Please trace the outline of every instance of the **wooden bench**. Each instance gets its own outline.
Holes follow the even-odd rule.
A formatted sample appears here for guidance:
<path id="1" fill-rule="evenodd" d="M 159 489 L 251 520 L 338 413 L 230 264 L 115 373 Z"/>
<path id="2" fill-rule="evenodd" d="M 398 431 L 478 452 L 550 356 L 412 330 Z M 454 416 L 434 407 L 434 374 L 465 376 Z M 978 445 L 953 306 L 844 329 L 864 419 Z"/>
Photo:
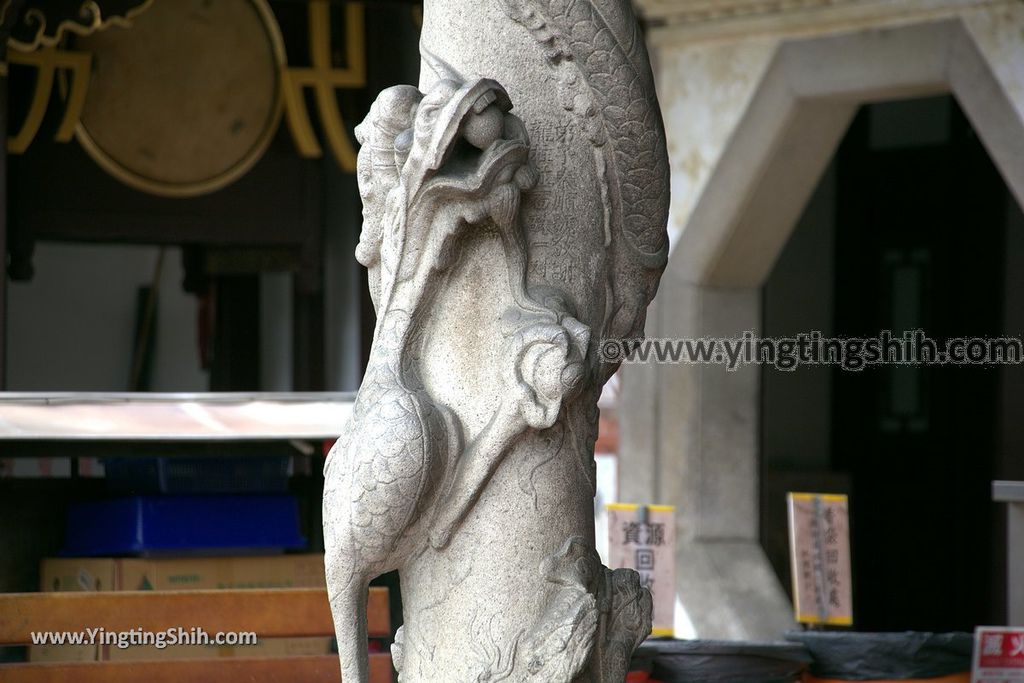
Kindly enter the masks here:
<path id="1" fill-rule="evenodd" d="M 29 645 L 32 641 L 31 633 L 84 631 L 99 627 L 111 634 L 136 629 L 157 633 L 170 629 L 199 627 L 212 636 L 219 632 L 255 632 L 260 639 L 274 637 L 334 636 L 334 628 L 325 589 L 270 589 L 266 590 L 221 590 L 154 592 L 52 592 L 0 594 L 0 645 Z M 0 665 L 0 680 L 4 683 L 183 683 L 339 683 L 339 665 L 335 655 L 202 659 L 127 662 L 14 663 Z M 368 630 L 370 637 L 391 637 L 387 587 L 370 589 L 368 608 Z M 370 683 L 392 683 L 393 677 L 390 654 L 370 655 Z"/>

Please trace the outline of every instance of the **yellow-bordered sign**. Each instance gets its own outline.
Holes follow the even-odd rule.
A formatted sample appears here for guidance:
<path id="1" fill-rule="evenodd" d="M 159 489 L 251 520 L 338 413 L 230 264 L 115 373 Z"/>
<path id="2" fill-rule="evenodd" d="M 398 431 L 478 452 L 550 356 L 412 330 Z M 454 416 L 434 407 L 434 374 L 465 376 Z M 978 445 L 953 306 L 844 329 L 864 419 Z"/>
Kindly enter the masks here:
<path id="1" fill-rule="evenodd" d="M 789 493 L 787 497 L 794 609 L 796 621 L 803 623 L 825 625 L 852 626 L 853 620 L 849 530 L 848 496 L 839 494 Z"/>

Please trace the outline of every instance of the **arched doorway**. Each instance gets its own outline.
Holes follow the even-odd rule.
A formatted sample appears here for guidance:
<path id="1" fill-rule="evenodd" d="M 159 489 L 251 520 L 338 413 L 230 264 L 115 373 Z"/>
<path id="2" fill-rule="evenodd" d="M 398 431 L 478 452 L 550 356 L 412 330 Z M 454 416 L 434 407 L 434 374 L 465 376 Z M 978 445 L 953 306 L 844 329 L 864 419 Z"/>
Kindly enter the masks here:
<path id="1" fill-rule="evenodd" d="M 762 286 L 861 104 L 953 93 L 1018 203 L 1024 198 L 1024 88 L 1018 87 L 1015 65 L 1024 62 L 1024 11 L 1001 9 L 999 31 L 1018 26 L 1016 42 L 1008 46 L 979 30 L 978 19 L 962 16 L 812 37 L 786 37 L 768 45 L 760 38 L 736 51 L 756 76 L 748 98 L 717 114 L 722 121 L 734 117 L 704 175 L 695 181 L 685 173 L 696 145 L 672 136 L 687 136 L 687 129 L 673 127 L 677 109 L 662 94 L 673 164 L 674 251 L 648 323 L 649 337 L 739 336 L 746 329 L 762 333 Z M 791 624 L 785 592 L 761 547 L 761 429 L 764 418 L 760 371 L 754 366 L 729 373 L 719 366 L 633 366 L 624 371 L 620 409 L 623 460 L 633 457 L 636 467 L 625 468 L 619 485 L 622 499 L 676 504 L 684 539 L 679 550 L 679 597 L 701 637 L 771 637 Z M 672 70 L 673 51 L 664 49 L 657 53 L 660 72 L 686 78 L 686 69 Z M 701 60 L 681 50 L 690 67 Z"/>

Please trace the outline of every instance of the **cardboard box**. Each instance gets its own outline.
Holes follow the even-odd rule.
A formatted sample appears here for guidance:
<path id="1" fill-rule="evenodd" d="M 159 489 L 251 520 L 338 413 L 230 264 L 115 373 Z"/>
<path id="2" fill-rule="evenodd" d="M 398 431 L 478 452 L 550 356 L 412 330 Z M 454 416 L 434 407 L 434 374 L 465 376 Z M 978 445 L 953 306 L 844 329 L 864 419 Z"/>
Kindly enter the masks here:
<path id="1" fill-rule="evenodd" d="M 44 559 L 41 565 L 40 590 L 73 592 L 114 590 L 114 565 L 116 561 L 111 559 L 101 559 L 84 558 L 73 561 L 60 559 L 56 560 Z M 95 645 L 34 645 L 29 647 L 29 659 L 33 662 L 72 662 L 95 661 L 100 657 L 99 647 Z M 50 563 L 56 563 L 55 567 L 49 567 Z"/>
<path id="2" fill-rule="evenodd" d="M 197 590 L 204 589 L 252 588 L 326 587 L 323 555 L 318 554 L 296 554 L 256 557 L 174 558 L 45 558 L 41 566 L 41 591 L 57 591 Z"/>
<path id="3" fill-rule="evenodd" d="M 271 638 L 261 639 L 256 645 L 240 646 L 191 645 L 168 647 L 159 649 L 154 646 L 135 646 L 124 649 L 107 645 L 100 647 L 99 659 L 110 661 L 143 661 L 235 657 L 272 657 L 310 655 L 326 655 L 332 652 L 333 639 L 329 637 L 295 637 L 293 638 Z"/>
<path id="4" fill-rule="evenodd" d="M 100 657 L 98 645 L 29 645 L 29 662 L 86 662 L 97 661 Z"/>
<path id="5" fill-rule="evenodd" d="M 155 590 L 159 591 L 252 588 L 326 587 L 323 554 L 294 554 L 259 557 L 177 558 L 49 558 L 42 561 L 40 587 L 44 591 L 112 591 Z M 332 639 L 328 637 L 270 638 L 248 646 L 176 646 L 159 649 L 154 646 L 135 646 L 124 649 L 113 646 L 34 646 L 30 648 L 30 661 L 93 661 L 99 659 L 125 661 L 219 657 L 267 657 L 306 654 L 327 654 L 331 653 Z"/>

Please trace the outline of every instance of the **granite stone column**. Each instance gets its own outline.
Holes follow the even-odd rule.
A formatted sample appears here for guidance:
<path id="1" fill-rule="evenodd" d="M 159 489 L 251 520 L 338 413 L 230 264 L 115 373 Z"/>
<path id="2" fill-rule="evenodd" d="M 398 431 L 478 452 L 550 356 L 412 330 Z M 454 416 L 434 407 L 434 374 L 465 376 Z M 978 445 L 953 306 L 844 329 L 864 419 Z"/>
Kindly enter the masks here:
<path id="1" fill-rule="evenodd" d="M 421 48 L 423 59 L 419 87 L 401 86 L 383 91 L 358 131 L 364 224 L 357 256 L 368 269 L 378 318 L 371 358 L 349 425 L 327 461 L 324 511 L 328 577 L 345 683 L 366 681 L 364 603 L 368 580 L 386 570 L 401 571 L 405 622 L 393 650 L 401 681 L 623 681 L 630 654 L 650 630 L 650 596 L 631 570 L 607 570 L 594 552 L 594 458 L 600 387 L 617 367 L 605 358 L 603 341 L 639 337 L 667 255 L 668 174 L 663 131 L 643 41 L 627 0 L 426 0 Z"/>

